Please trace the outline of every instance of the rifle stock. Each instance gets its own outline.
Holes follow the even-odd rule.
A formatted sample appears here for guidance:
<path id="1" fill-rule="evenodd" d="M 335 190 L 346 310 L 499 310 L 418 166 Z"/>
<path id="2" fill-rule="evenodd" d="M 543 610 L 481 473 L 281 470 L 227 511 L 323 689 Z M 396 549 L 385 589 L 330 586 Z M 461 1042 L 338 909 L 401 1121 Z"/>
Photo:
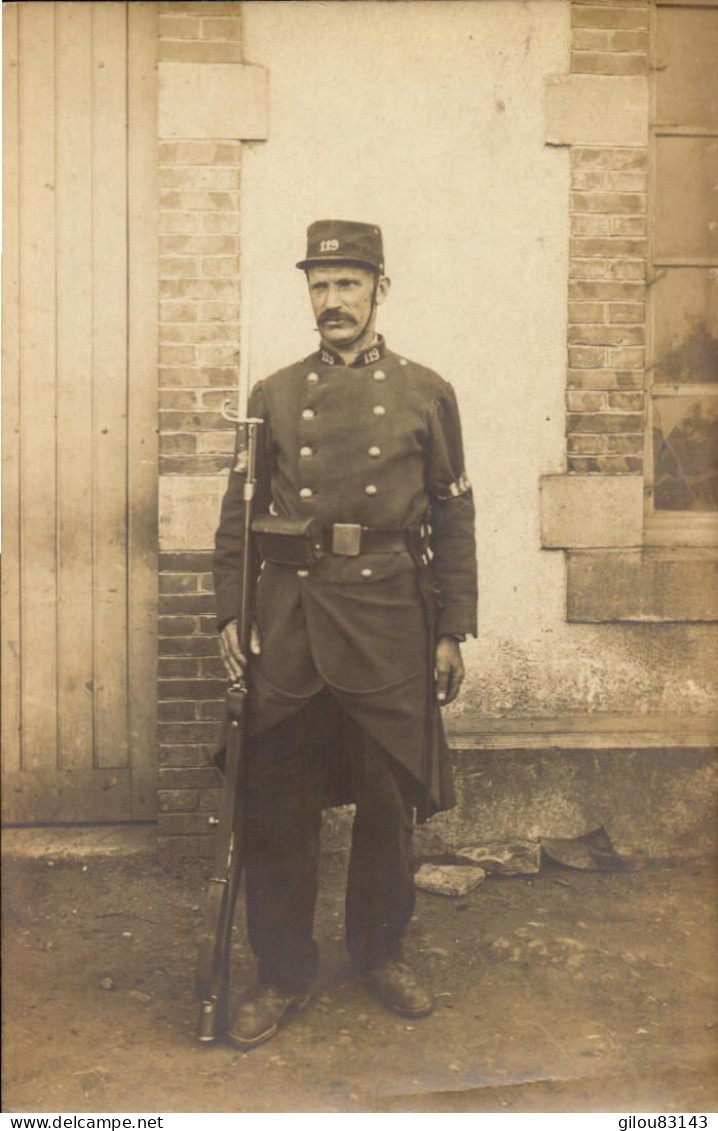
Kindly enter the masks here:
<path id="1" fill-rule="evenodd" d="M 242 799 L 247 686 L 245 675 L 228 687 L 227 698 L 228 723 L 223 788 L 216 828 L 212 870 L 200 940 L 196 974 L 196 992 L 201 1001 L 198 1031 L 199 1042 L 212 1043 L 225 1032 L 227 1023 L 232 928 L 242 869 L 243 811 Z M 244 510 L 238 638 L 241 652 L 248 657 L 251 620 L 251 506 L 255 491 L 258 439 L 262 420 L 236 420 L 237 430 L 235 467 L 244 477 Z"/>

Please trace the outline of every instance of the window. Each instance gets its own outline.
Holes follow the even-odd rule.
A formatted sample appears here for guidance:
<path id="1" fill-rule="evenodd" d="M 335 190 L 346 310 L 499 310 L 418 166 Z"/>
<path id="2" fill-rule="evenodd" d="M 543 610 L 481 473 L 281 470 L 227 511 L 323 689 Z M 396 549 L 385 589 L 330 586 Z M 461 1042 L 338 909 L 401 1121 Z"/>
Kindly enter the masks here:
<path id="1" fill-rule="evenodd" d="M 646 543 L 651 544 L 713 545 L 718 542 L 718 188 L 718 2 L 686 3 L 657 1 L 652 18 L 652 84 L 650 204 L 652 219 L 649 247 L 649 324 L 647 370 L 649 377 L 649 419 L 647 471 Z"/>

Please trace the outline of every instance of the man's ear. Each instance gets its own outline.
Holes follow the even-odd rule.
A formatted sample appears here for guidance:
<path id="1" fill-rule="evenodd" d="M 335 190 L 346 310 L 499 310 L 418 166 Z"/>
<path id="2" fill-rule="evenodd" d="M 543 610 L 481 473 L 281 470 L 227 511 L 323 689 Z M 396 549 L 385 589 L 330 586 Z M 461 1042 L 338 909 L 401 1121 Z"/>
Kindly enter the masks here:
<path id="1" fill-rule="evenodd" d="M 383 274 L 379 279 L 377 286 L 375 300 L 377 305 L 381 305 L 386 299 L 389 293 L 391 285 L 391 279 Z"/>

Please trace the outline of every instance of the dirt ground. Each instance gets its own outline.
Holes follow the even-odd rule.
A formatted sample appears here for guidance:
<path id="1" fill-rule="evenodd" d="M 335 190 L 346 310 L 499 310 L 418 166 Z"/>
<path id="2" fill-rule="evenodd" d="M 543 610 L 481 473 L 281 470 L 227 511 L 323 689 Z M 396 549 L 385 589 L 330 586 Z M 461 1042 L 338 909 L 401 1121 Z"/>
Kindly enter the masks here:
<path id="1" fill-rule="evenodd" d="M 435 1015 L 411 1024 L 383 1010 L 352 975 L 342 944 L 344 865 L 340 853 L 326 858 L 316 927 L 322 953 L 321 973 L 311 1004 L 270 1042 L 246 1055 L 226 1045 L 197 1045 L 193 973 L 208 864 L 201 862 L 163 864 L 152 858 L 9 861 L 5 871 L 5 977 L 4 1110 L 14 1112 L 464 1112 L 541 1111 L 702 1112 L 718 1110 L 716 1070 L 716 870 L 713 864 L 624 874 L 586 873 L 553 867 L 532 878 L 490 878 L 467 898 L 455 900 L 421 893 L 407 951 L 439 995 Z M 254 977 L 240 914 L 234 948 L 237 992 Z"/>

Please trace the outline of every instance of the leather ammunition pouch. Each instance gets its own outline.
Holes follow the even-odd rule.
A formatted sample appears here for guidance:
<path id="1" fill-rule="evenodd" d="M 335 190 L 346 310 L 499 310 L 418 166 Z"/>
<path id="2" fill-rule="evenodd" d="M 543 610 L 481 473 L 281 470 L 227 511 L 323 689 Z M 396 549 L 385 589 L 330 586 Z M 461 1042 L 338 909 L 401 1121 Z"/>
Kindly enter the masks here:
<path id="1" fill-rule="evenodd" d="M 314 565 L 324 553 L 324 546 L 321 524 L 314 518 L 293 519 L 267 514 L 254 517 L 251 528 L 254 535 L 258 553 L 262 560 L 282 564 L 301 566 Z"/>

